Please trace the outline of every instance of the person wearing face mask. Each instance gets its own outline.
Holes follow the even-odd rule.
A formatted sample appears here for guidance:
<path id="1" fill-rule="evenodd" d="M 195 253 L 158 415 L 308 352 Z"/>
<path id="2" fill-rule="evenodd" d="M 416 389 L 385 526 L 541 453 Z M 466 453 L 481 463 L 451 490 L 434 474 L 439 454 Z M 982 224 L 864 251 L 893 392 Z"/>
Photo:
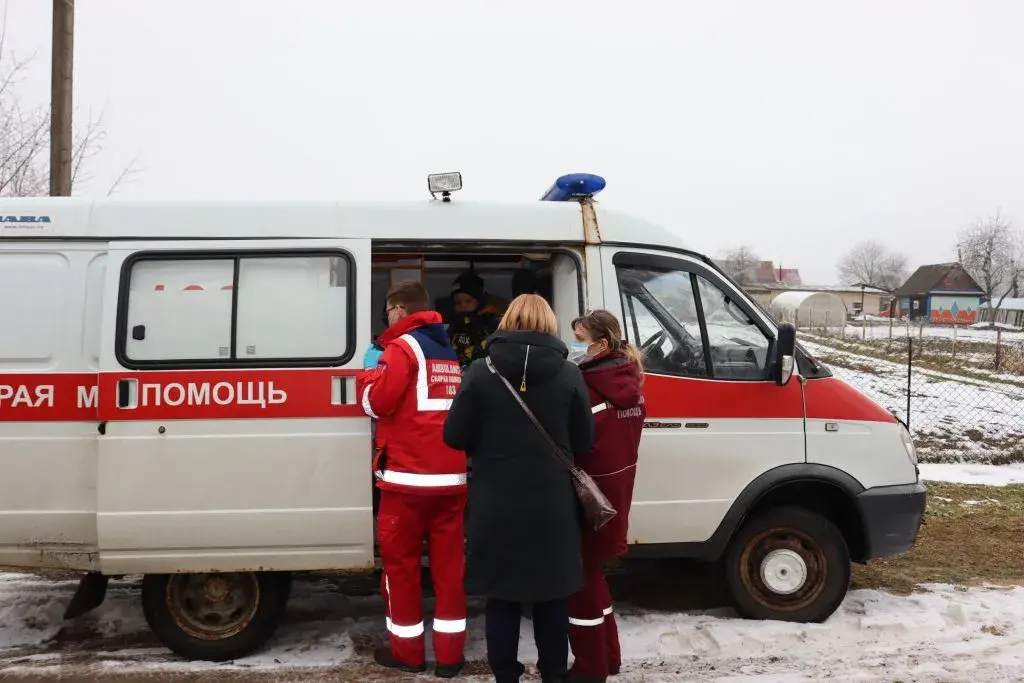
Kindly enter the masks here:
<path id="1" fill-rule="evenodd" d="M 444 422 L 461 381 L 461 371 L 438 313 L 428 310 L 428 294 L 420 282 L 403 282 L 388 291 L 386 312 L 389 326 L 377 341 L 382 351 L 378 359 L 369 354 L 364 363 L 369 366 L 357 378 L 357 395 L 366 414 L 376 421 L 373 472 L 380 492 L 377 531 L 384 572 L 381 589 L 384 598 L 388 644 L 374 651 L 377 664 L 407 672 L 423 672 L 426 668 L 421 566 L 424 538 L 428 541 L 432 581 L 436 596 L 432 637 L 437 663 L 434 675 L 444 678 L 454 677 L 463 669 L 466 632 L 466 602 L 464 588 L 464 514 L 467 494 L 466 453 L 445 444 L 443 437 Z"/>
<path id="2" fill-rule="evenodd" d="M 613 314 L 605 310 L 594 310 L 572 322 L 575 339 L 569 358 L 579 365 L 588 390 L 595 424 L 595 439 L 592 449 L 577 462 L 592 477 L 619 514 L 597 532 L 587 527 L 581 535 L 585 585 L 569 599 L 570 644 L 575 658 L 569 677 L 570 683 L 602 683 L 620 671 L 621 657 L 617 627 L 612 607 L 612 598 L 604 571 L 606 562 L 626 554 L 629 512 L 632 500 L 640 439 L 647 411 L 641 391 L 643 380 L 642 358 L 638 350 L 623 340 L 620 324 Z"/>

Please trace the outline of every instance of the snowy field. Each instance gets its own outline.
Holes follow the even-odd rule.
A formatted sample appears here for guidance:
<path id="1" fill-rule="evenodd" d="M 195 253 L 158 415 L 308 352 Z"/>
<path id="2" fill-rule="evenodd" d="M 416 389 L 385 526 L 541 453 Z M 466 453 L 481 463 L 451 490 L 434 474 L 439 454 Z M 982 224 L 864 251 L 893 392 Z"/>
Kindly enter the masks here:
<path id="1" fill-rule="evenodd" d="M 988 463 L 1009 457 L 1019 449 L 1024 438 L 1024 387 L 976 379 L 914 367 L 911 381 L 912 391 L 909 421 L 922 461 Z M 811 342 L 802 337 L 801 342 L 811 353 L 822 358 L 835 374 L 902 418 L 907 419 L 907 364 L 882 360 L 830 347 L 818 338 Z"/>
<path id="2" fill-rule="evenodd" d="M 975 329 L 969 326 L 956 326 L 928 325 L 921 327 L 915 324 L 908 326 L 895 321 L 890 331 L 889 322 L 870 322 L 863 330 L 863 338 L 869 340 L 917 338 L 945 340 L 989 344 L 997 344 L 997 332 L 993 329 Z M 831 325 L 827 326 L 829 334 L 837 336 L 841 335 L 852 340 L 862 339 L 862 325 Z M 1024 332 L 1012 328 L 1003 330 L 1001 337 L 1003 343 L 1024 343 Z M 801 329 L 817 329 L 826 327 L 823 320 L 815 320 L 813 325 L 801 323 Z"/>
<path id="3" fill-rule="evenodd" d="M 920 477 L 923 481 L 946 482 L 991 486 L 1024 485 L 1024 463 L 997 466 L 981 464 L 931 464 L 923 463 L 919 465 L 920 471 Z"/>
<path id="4" fill-rule="evenodd" d="M 855 681 L 1018 681 L 1024 669 L 1024 588 L 983 587 L 961 590 L 945 585 L 931 585 L 906 598 L 872 590 L 855 590 L 826 624 L 796 624 L 739 620 L 728 610 L 681 613 L 643 611 L 618 605 L 625 661 L 623 674 L 614 680 L 632 683 L 659 681 L 753 681 L 777 683 L 820 680 Z M 191 663 L 176 659 L 156 643 L 146 629 L 134 582 L 113 582 L 106 603 L 73 627 L 62 632 L 60 614 L 73 592 L 73 582 L 49 581 L 20 574 L 0 574 L 0 679 L 17 674 L 81 675 L 119 672 L 194 671 L 277 673 L 292 679 L 323 680 L 334 668 L 369 663 L 369 644 L 384 636 L 380 599 L 345 597 L 328 579 L 296 583 L 289 619 L 263 653 L 229 664 Z M 468 660 L 484 661 L 483 622 L 478 613 L 471 620 Z M 536 655 L 529 638 L 524 638 L 520 651 L 525 662 L 533 662 Z"/>

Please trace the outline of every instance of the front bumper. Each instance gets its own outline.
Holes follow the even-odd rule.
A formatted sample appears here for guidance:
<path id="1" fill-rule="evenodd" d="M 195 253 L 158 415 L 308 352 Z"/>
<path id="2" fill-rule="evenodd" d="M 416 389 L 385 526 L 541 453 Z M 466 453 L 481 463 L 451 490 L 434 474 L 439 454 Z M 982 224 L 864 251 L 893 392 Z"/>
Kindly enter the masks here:
<path id="1" fill-rule="evenodd" d="M 859 494 L 856 498 L 864 524 L 866 543 L 866 560 L 903 553 L 911 549 L 916 540 L 926 507 L 926 489 L 923 483 L 918 482 L 914 484 L 870 488 Z"/>

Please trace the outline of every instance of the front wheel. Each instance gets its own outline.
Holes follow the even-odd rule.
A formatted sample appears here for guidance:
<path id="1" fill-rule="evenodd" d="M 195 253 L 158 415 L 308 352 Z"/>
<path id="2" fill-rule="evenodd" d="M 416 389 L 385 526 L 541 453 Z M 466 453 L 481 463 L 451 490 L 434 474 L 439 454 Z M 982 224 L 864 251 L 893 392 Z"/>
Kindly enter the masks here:
<path id="1" fill-rule="evenodd" d="M 793 507 L 781 507 L 768 510 L 748 520 L 733 539 L 726 557 L 726 575 L 736 609 L 745 618 L 801 622 L 824 622 L 839 607 L 848 590 L 851 570 L 848 547 L 842 534 L 828 518 L 805 509 Z"/>
<path id="2" fill-rule="evenodd" d="M 144 575 L 142 586 L 143 611 L 150 628 L 167 647 L 180 656 L 193 660 L 224 661 L 240 658 L 252 653 L 264 644 L 273 634 L 283 617 L 290 590 L 291 577 L 288 573 L 253 572 L 157 575 Z"/>

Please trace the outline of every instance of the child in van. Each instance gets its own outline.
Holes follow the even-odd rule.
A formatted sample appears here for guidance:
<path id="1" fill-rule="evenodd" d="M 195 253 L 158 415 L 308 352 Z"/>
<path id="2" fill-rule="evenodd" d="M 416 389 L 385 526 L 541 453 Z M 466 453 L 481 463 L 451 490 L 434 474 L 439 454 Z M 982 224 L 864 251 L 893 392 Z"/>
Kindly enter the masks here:
<path id="1" fill-rule="evenodd" d="M 474 360 L 481 357 L 485 354 L 487 339 L 497 330 L 499 321 L 496 315 L 485 309 L 483 305 L 486 296 L 482 288 L 477 286 L 473 280 L 457 280 L 451 296 L 455 311 L 449 325 L 449 334 L 452 346 L 456 353 L 460 366 L 466 367 Z"/>

